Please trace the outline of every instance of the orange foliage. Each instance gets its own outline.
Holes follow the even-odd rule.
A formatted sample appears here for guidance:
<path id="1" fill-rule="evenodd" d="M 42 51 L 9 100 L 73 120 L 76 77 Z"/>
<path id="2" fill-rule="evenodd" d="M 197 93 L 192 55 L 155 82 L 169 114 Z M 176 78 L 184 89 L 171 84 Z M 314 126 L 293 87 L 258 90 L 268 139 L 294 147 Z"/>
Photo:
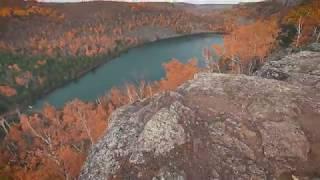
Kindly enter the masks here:
<path id="1" fill-rule="evenodd" d="M 302 5 L 295 8 L 291 10 L 285 18 L 285 22 L 290 24 L 294 24 L 296 27 L 298 32 L 297 34 L 296 43 L 295 41 L 297 47 L 298 46 L 303 45 L 309 42 L 314 41 L 319 42 L 320 38 L 320 1 L 318 0 L 311 0 L 311 2 Z"/>
<path id="2" fill-rule="evenodd" d="M 1 94 L 8 97 L 15 96 L 17 93 L 17 91 L 13 88 L 9 86 L 5 85 L 0 85 L 0 94 Z"/>
<path id="3" fill-rule="evenodd" d="M 106 112 L 102 109 L 101 105 L 96 105 L 89 103 L 84 103 L 78 100 L 74 100 L 59 111 L 49 105 L 45 106 L 41 114 L 35 114 L 31 116 L 20 115 L 20 123 L 12 127 L 5 141 L 7 149 L 3 149 L 3 154 L 8 156 L 7 159 L 12 164 L 9 164 L 11 173 L 14 179 L 45 179 L 47 174 L 52 177 L 57 177 L 54 179 L 59 179 L 76 178 L 85 159 L 88 148 L 92 143 L 96 142 L 98 138 L 106 128 L 107 120 Z"/>
<path id="4" fill-rule="evenodd" d="M 163 64 L 166 74 L 165 78 L 159 81 L 149 84 L 144 81 L 140 82 L 139 86 L 135 86 L 131 84 L 126 85 L 124 89 L 113 88 L 105 98 L 104 96 L 103 102 L 104 106 L 109 108 L 109 112 L 121 106 L 126 104 L 131 103 L 137 100 L 149 97 L 157 93 L 161 92 L 175 89 L 186 81 L 192 79 L 194 75 L 199 71 L 196 60 L 190 60 L 188 63 L 184 64 L 176 60 L 172 60 L 168 63 Z"/>
<path id="5" fill-rule="evenodd" d="M 45 106 L 41 113 L 37 113 L 30 116 L 24 115 L 20 115 L 20 123 L 12 126 L 6 138 L 0 147 L 0 177 L 9 177 L 20 180 L 49 179 L 76 179 L 79 174 L 88 152 L 91 145 L 96 142 L 106 129 L 108 124 L 107 120 L 110 115 L 116 108 L 143 98 L 149 97 L 158 92 L 174 89 L 185 81 L 192 78 L 194 74 L 198 71 L 195 60 L 191 61 L 187 64 L 183 64 L 175 60 L 164 65 L 166 72 L 166 78 L 153 84 L 148 84 L 141 82 L 139 86 L 127 85 L 125 89 L 112 89 L 105 97 L 99 98 L 98 103 L 85 103 L 79 100 L 75 100 L 65 105 L 62 110 L 57 110 L 53 107 L 49 105 Z"/>
<path id="6" fill-rule="evenodd" d="M 0 11 L 0 17 L 10 17 L 12 13 L 12 9 L 10 8 L 1 8 Z"/>
<path id="7" fill-rule="evenodd" d="M 129 37 L 122 37 L 122 29 L 118 28 L 115 28 L 110 36 L 106 33 L 109 33 L 105 26 L 102 26 L 101 24 L 96 27 L 87 26 L 85 25 L 81 27 L 71 29 L 67 31 L 58 37 L 53 39 L 48 37 L 43 37 L 36 35 L 28 40 L 23 46 L 27 46 L 31 49 L 33 54 L 44 54 L 50 56 L 58 55 L 63 56 L 87 56 L 92 57 L 101 54 L 106 54 L 113 51 L 117 48 L 117 40 L 121 39 L 121 41 L 126 42 L 126 46 L 137 45 L 137 39 Z"/>
<path id="8" fill-rule="evenodd" d="M 118 12 L 111 9 L 110 10 L 98 11 L 87 17 L 90 21 L 86 20 L 80 23 L 68 16 L 64 17 L 65 21 L 59 21 L 59 24 L 54 21 L 46 20 L 44 24 L 41 28 L 31 27 L 27 27 L 27 33 L 21 33 L 26 35 L 21 35 L 18 40 L 13 39 L 15 31 L 5 33 L 8 39 L 0 39 L 0 49 L 15 53 L 33 55 L 60 56 L 95 56 L 117 52 L 139 44 L 146 39 L 143 34 L 136 31 L 141 27 L 168 28 L 179 33 L 184 34 L 191 33 L 195 28 L 210 31 L 215 31 L 219 29 L 216 25 L 215 21 L 208 18 L 195 16 L 192 14 L 176 8 L 161 7 L 139 3 L 127 6 L 123 6 L 122 10 Z M 51 13 L 43 7 L 38 7 L 29 7 L 30 10 L 22 9 L 28 13 L 35 14 L 43 11 L 42 15 L 56 14 L 52 16 L 60 16 L 55 18 L 56 19 L 62 16 L 52 8 Z M 130 12 L 132 7 L 140 9 L 133 16 Z M 127 33 L 128 30 L 133 31 L 132 33 Z M 75 22 L 79 24 L 73 25 Z M 42 10 L 37 10 L 39 8 Z M 69 23 L 70 21 L 74 23 Z"/>
<path id="9" fill-rule="evenodd" d="M 39 65 L 45 65 L 47 63 L 46 60 L 38 60 L 37 63 Z"/>
<path id="10" fill-rule="evenodd" d="M 8 65 L 8 68 L 11 70 L 18 72 L 22 71 L 21 70 L 19 66 L 20 65 L 14 64 L 12 65 Z"/>
<path id="11" fill-rule="evenodd" d="M 29 71 L 26 72 L 16 77 L 15 78 L 16 83 L 21 86 L 28 86 L 28 84 L 30 81 L 32 77 L 32 73 Z"/>
<path id="12" fill-rule="evenodd" d="M 166 71 L 166 75 L 165 79 L 160 81 L 159 83 L 159 87 L 161 91 L 164 90 L 172 90 L 176 88 L 184 82 L 188 80 L 193 78 L 194 74 L 198 72 L 197 60 L 192 60 L 187 64 L 183 64 L 181 63 L 177 60 L 173 60 L 169 62 L 171 63 L 164 64 L 164 67 Z"/>
<path id="13" fill-rule="evenodd" d="M 20 7 L 4 7 L 0 8 L 0 17 L 24 17 L 34 15 L 51 17 L 57 19 L 63 19 L 63 15 L 61 15 L 57 12 L 52 9 L 43 7 L 35 6 L 31 6 L 29 7 L 24 8 Z"/>
<path id="14" fill-rule="evenodd" d="M 221 58 L 225 60 L 224 64 L 228 64 L 233 72 L 238 73 L 242 73 L 246 72 L 246 67 L 250 66 L 254 59 L 258 59 L 261 63 L 264 59 L 276 44 L 276 39 L 279 32 L 278 22 L 274 19 L 269 20 L 260 20 L 252 24 L 244 25 L 238 27 L 228 35 L 224 37 L 224 43 L 223 48 L 216 45 L 213 47 L 218 55 L 223 57 Z"/>
<path id="15" fill-rule="evenodd" d="M 146 3 L 141 2 L 139 3 L 135 3 L 131 5 L 131 10 L 135 11 L 139 11 L 146 7 L 145 4 Z"/>

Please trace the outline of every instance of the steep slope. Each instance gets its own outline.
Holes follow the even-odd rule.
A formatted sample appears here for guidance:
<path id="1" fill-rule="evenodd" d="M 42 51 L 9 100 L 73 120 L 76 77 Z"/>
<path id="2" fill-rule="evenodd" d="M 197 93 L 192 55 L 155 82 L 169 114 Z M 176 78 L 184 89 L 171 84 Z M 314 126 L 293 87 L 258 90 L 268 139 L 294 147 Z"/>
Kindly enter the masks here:
<path id="1" fill-rule="evenodd" d="M 201 73 L 174 92 L 160 94 L 155 97 L 120 108 L 111 116 L 109 128 L 105 136 L 93 147 L 81 174 L 79 179 L 222 179 L 271 179 L 275 178 L 292 179 L 292 175 L 303 178 L 319 176 L 316 172 L 320 172 L 320 153 L 319 149 L 320 135 L 318 129 L 320 125 L 320 96 L 319 91 L 314 91 L 313 86 L 301 84 L 271 80 L 253 76 Z M 320 53 L 301 52 L 299 56 L 294 54 L 291 60 L 299 62 L 301 58 L 311 59 L 314 64 L 306 63 L 307 65 L 319 70 Z M 287 68 L 292 67 L 292 64 L 287 64 Z"/>
<path id="2" fill-rule="evenodd" d="M 41 96 L 81 76 L 131 48 L 144 43 L 168 38 L 205 32 L 217 32 L 221 21 L 192 14 L 186 11 L 181 7 L 175 7 L 168 3 L 152 3 L 138 4 L 119 2 L 85 2 L 81 3 L 32 3 L 20 8 L 4 7 L 0 6 L 0 84 L 16 91 L 15 96 L 8 96 L 0 91 L 0 115 L 11 114 L 17 108 L 24 109 Z"/>

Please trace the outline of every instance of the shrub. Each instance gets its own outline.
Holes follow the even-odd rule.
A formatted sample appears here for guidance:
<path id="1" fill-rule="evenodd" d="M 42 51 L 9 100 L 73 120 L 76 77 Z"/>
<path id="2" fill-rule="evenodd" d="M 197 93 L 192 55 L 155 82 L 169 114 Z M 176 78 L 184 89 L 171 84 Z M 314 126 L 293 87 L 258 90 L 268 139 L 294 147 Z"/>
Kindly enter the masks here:
<path id="1" fill-rule="evenodd" d="M 240 25 L 228 35 L 224 37 L 224 42 L 223 47 L 219 46 L 212 46 L 218 55 L 221 59 L 220 64 L 221 66 L 225 66 L 233 73 L 251 73 L 254 68 L 254 64 L 257 62 L 263 62 L 265 58 L 275 46 L 277 37 L 279 32 L 279 28 L 277 20 L 274 18 L 267 20 L 259 20 L 251 24 L 245 25 Z"/>
<path id="2" fill-rule="evenodd" d="M 36 113 L 29 115 L 20 114 L 20 122 L 12 126 L 4 141 L 0 146 L 0 167 L 6 167 L 0 170 L 0 177 L 9 177 L 13 179 L 77 179 L 89 149 L 92 144 L 96 142 L 105 131 L 108 125 L 108 118 L 115 109 L 121 106 L 150 96 L 158 92 L 174 89 L 185 81 L 193 77 L 197 70 L 196 62 L 192 61 L 186 64 L 183 64 L 176 60 L 164 65 L 167 73 L 165 78 L 159 82 L 148 84 L 141 82 L 140 86 L 127 85 L 125 89 L 113 89 L 105 96 L 97 100 L 97 103 L 85 103 L 79 100 L 75 100 L 66 104 L 60 111 L 49 105 L 46 105 L 41 112 Z"/>
<path id="3" fill-rule="evenodd" d="M 295 46 L 297 47 L 313 41 L 319 42 L 320 38 L 320 2 L 317 0 L 311 0 L 311 1 L 301 5 L 289 11 L 287 15 L 284 19 L 284 22 L 288 24 L 294 25 L 296 27 L 297 35 L 296 33 Z"/>

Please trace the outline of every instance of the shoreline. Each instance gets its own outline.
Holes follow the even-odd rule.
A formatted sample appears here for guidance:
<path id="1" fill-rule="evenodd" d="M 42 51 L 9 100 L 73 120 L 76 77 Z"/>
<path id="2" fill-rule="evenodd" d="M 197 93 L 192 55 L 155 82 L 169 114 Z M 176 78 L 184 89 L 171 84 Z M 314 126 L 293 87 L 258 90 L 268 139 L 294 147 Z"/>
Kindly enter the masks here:
<path id="1" fill-rule="evenodd" d="M 224 35 L 228 33 L 222 32 L 217 32 L 207 31 L 205 32 L 197 32 L 186 34 L 171 34 L 166 36 L 166 35 L 162 37 L 157 37 L 156 39 L 152 40 L 153 39 L 145 40 L 140 42 L 135 45 L 128 46 L 116 52 L 113 52 L 109 54 L 103 54 L 90 58 L 95 59 L 93 64 L 89 67 L 77 73 L 77 75 L 73 78 L 60 83 L 59 85 L 51 88 L 49 88 L 44 91 L 31 103 L 26 104 L 21 104 L 13 109 L 12 109 L 1 115 L 0 116 L 5 118 L 9 117 L 13 117 L 15 113 L 14 113 L 18 108 L 21 112 L 30 113 L 37 112 L 37 111 L 42 109 L 42 106 L 41 108 L 33 109 L 28 108 L 28 106 L 35 106 L 39 100 L 43 99 L 50 94 L 59 89 L 64 87 L 73 82 L 75 82 L 80 79 L 84 76 L 91 72 L 92 72 L 111 61 L 132 49 L 137 48 L 138 48 L 149 45 L 154 43 L 158 43 L 164 41 L 172 40 L 182 38 L 203 36 Z"/>
<path id="2" fill-rule="evenodd" d="M 193 37 L 200 36 L 221 35 L 227 34 L 223 32 L 199 32 L 201 33 L 182 34 L 178 34 L 170 37 L 162 38 L 153 41 L 149 41 L 138 43 L 139 44 L 133 46 L 129 46 L 111 55 L 102 55 L 95 57 L 97 62 L 95 63 L 90 67 L 78 73 L 76 77 L 72 79 L 68 80 L 60 85 L 50 89 L 45 92 L 37 98 L 33 104 L 32 102 L 32 106 L 34 106 L 38 100 L 40 100 L 53 92 L 58 89 L 62 88 L 66 86 L 70 83 L 74 82 L 78 80 L 89 73 L 94 71 L 104 65 L 116 58 L 129 51 L 135 48 L 139 48 L 148 45 L 155 43 L 160 43 L 158 42 L 172 40 L 179 38 Z"/>

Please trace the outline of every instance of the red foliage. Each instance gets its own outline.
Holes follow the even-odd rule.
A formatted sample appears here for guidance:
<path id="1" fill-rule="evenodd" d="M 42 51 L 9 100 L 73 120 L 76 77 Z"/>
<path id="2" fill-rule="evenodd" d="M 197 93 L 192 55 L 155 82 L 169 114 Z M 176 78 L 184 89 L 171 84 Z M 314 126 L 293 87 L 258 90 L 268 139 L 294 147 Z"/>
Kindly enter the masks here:
<path id="1" fill-rule="evenodd" d="M 115 109 L 125 104 L 131 103 L 137 100 L 148 97 L 158 92 L 174 89 L 185 81 L 192 78 L 198 70 L 195 59 L 186 64 L 183 64 L 176 60 L 174 60 L 164 65 L 166 72 L 166 78 L 153 84 L 147 84 L 143 81 L 139 86 L 127 85 L 125 89 L 113 89 L 104 97 L 100 98 L 98 103 L 85 103 L 79 100 L 75 100 L 67 104 L 60 111 L 49 105 L 46 105 L 41 112 L 30 116 L 24 115 L 20 115 L 20 122 L 12 127 L 5 140 L 0 147 L 0 176 L 6 176 L 15 179 L 27 180 L 42 179 L 73 179 L 77 178 L 91 145 L 97 141 L 107 128 L 108 118 Z"/>
<path id="2" fill-rule="evenodd" d="M 213 31 L 217 30 L 216 21 L 209 18 L 194 16 L 193 14 L 178 8 L 174 8 L 149 5 L 150 4 L 136 3 L 138 4 L 121 5 L 122 9 L 117 11 L 111 8 L 103 11 L 99 11 L 89 14 L 84 21 L 78 24 L 79 20 L 75 20 L 66 13 L 65 17 L 56 12 L 54 8 L 49 8 L 33 6 L 26 8 L 17 8 L 19 16 L 27 16 L 20 21 L 27 21 L 32 15 L 52 16 L 56 18 L 50 18 L 42 24 L 46 24 L 40 28 L 29 26 L 19 34 L 15 31 L 5 32 L 6 39 L 0 39 L 0 49 L 16 53 L 31 55 L 64 56 L 95 56 L 117 51 L 120 49 L 122 50 L 137 44 L 145 40 L 144 34 L 137 32 L 141 28 L 168 28 L 179 33 L 189 33 L 197 28 L 209 31 Z M 2 13 L 0 8 L 0 16 L 12 16 L 13 9 L 4 8 Z M 59 21 L 52 21 L 52 19 L 59 19 Z M 131 11 L 135 11 L 133 16 Z M 130 29 L 130 33 L 126 32 Z"/>
<path id="3" fill-rule="evenodd" d="M 77 177 L 82 164 L 85 159 L 88 148 L 92 143 L 96 142 L 98 138 L 106 128 L 107 120 L 106 112 L 101 109 L 101 105 L 96 105 L 75 100 L 67 105 L 61 110 L 58 111 L 51 106 L 47 105 L 40 114 L 35 114 L 31 116 L 20 115 L 20 123 L 12 127 L 4 143 L 6 147 L 2 150 L 7 157 L 9 164 L 11 173 L 14 179 L 45 179 L 46 175 L 52 176 L 60 179 L 73 178 Z"/>
<path id="4" fill-rule="evenodd" d="M 173 90 L 176 88 L 184 82 L 188 80 L 193 78 L 194 74 L 198 72 L 197 60 L 192 60 L 187 64 L 183 64 L 181 63 L 177 60 L 172 60 L 170 63 L 164 64 L 164 67 L 166 71 L 166 77 L 165 79 L 160 81 L 159 83 L 159 87 L 160 91 L 167 90 Z"/>
<path id="5" fill-rule="evenodd" d="M 235 73 L 245 73 L 250 71 L 250 67 L 255 59 L 256 60 L 263 62 L 265 58 L 275 45 L 277 36 L 279 32 L 278 24 L 276 19 L 271 19 L 269 20 L 260 20 L 248 25 L 243 25 L 239 26 L 228 35 L 224 37 L 224 43 L 223 47 L 217 46 L 218 45 L 213 46 L 216 53 L 225 61 L 221 63 L 230 66 L 228 69 Z"/>
<path id="6" fill-rule="evenodd" d="M 295 40 L 295 45 L 296 47 L 312 42 L 319 42 L 320 38 L 320 1 L 318 0 L 309 0 L 311 1 L 305 3 L 290 10 L 284 20 L 285 20 L 286 23 L 293 24 L 296 26 L 297 33 L 297 37 Z"/>
<path id="7" fill-rule="evenodd" d="M 5 85 L 0 85 L 0 94 L 5 96 L 12 97 L 10 96 L 15 96 L 17 93 L 17 91 L 13 88 L 9 86 Z"/>

